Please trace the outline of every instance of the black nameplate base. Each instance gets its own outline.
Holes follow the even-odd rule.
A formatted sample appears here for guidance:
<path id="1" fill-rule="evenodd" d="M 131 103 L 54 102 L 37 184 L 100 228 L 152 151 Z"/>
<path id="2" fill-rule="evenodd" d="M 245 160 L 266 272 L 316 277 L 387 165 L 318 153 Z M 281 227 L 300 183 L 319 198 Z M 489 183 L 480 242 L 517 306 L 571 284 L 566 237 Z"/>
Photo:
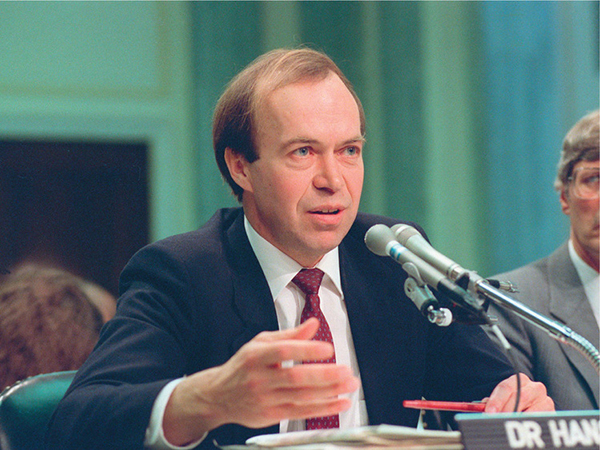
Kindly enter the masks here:
<path id="1" fill-rule="evenodd" d="M 551 449 L 600 449 L 600 411 L 595 411 L 569 411 L 550 413 L 459 414 L 455 416 L 461 433 L 465 450 Z"/>

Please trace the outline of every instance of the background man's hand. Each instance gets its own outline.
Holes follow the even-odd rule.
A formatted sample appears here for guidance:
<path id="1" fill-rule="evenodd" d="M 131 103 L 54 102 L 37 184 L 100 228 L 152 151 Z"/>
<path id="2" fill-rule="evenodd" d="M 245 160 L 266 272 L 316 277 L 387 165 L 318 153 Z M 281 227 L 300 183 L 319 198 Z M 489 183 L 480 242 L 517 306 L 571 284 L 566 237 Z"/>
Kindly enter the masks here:
<path id="1" fill-rule="evenodd" d="M 521 382 L 521 388 L 518 411 L 522 412 L 549 411 L 554 411 L 554 402 L 547 394 L 546 388 L 543 383 L 533 381 L 524 374 L 519 374 Z M 513 412 L 516 398 L 517 386 L 517 375 L 513 375 L 500 383 L 495 388 L 487 401 L 485 411 L 489 413 L 502 412 Z"/>
<path id="2" fill-rule="evenodd" d="M 359 388 L 359 381 L 348 367 L 335 364 L 311 364 L 282 367 L 284 361 L 322 360 L 333 356 L 333 347 L 328 343 L 311 340 L 320 325 L 317 319 L 310 319 L 296 328 L 282 331 L 261 333 L 245 345 L 224 365 L 202 371 L 186 378 L 175 388 L 168 402 L 163 420 L 163 429 L 167 440 L 173 445 L 181 445 L 197 441 L 208 431 L 227 423 L 234 423 L 253 428 L 259 428 L 275 424 L 284 419 L 299 419 L 332 415 L 350 408 L 350 401 L 346 398 L 338 398 L 338 395 L 351 392 Z"/>

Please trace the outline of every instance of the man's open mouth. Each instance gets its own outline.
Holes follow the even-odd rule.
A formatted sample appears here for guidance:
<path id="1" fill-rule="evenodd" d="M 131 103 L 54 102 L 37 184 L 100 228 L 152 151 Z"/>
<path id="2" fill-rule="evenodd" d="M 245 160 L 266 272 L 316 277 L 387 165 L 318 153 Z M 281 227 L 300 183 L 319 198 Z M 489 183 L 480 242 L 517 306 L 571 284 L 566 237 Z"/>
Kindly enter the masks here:
<path id="1" fill-rule="evenodd" d="M 338 209 L 333 209 L 331 210 L 327 210 L 311 211 L 311 214 L 318 214 L 333 215 L 339 213 L 340 210 Z"/>

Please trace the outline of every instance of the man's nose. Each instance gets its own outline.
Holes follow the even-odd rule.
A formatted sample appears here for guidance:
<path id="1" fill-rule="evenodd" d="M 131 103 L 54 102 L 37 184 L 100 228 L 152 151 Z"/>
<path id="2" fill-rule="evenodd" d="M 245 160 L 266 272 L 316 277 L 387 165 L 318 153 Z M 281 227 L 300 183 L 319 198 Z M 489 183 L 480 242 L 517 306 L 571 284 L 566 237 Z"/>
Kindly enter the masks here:
<path id="1" fill-rule="evenodd" d="M 334 192 L 339 190 L 343 187 L 344 181 L 341 170 L 340 163 L 332 153 L 327 155 L 323 155 L 320 159 L 314 179 L 314 186 L 318 189 L 327 189 Z"/>

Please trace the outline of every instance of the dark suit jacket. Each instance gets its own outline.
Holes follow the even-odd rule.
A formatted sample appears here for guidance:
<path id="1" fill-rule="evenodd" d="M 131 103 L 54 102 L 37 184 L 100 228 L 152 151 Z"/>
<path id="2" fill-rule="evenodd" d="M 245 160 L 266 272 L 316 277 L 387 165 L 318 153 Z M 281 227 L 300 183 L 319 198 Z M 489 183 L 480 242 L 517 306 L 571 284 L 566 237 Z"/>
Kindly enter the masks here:
<path id="1" fill-rule="evenodd" d="M 117 314 L 103 329 L 99 344 L 79 372 L 53 417 L 48 437 L 48 447 L 55 449 L 141 449 L 155 396 L 170 380 L 224 363 L 245 343 L 262 330 L 278 330 L 274 303 L 262 271 L 245 234 L 241 208 L 219 210 L 208 223 L 198 231 L 172 237 L 147 246 L 134 256 L 123 272 Z M 504 357 L 478 327 L 454 324 L 445 330 L 429 324 L 405 295 L 403 285 L 406 276 L 400 266 L 389 258 L 375 256 L 364 245 L 364 234 L 373 223 L 398 223 L 382 217 L 360 214 L 350 232 L 339 246 L 341 277 L 370 422 L 415 426 L 419 411 L 402 408 L 403 399 L 419 399 L 423 396 L 434 399 L 473 400 L 489 395 L 495 385 L 512 373 Z M 228 424 L 212 431 L 200 446 L 210 448 L 214 438 L 220 445 L 242 443 L 253 435 L 278 432 L 278 425 L 258 430 Z"/>
<path id="2" fill-rule="evenodd" d="M 489 313 L 499 317 L 499 326 L 513 347 L 517 362 L 518 369 L 534 380 L 543 382 L 547 387 L 549 396 L 555 401 L 556 408 L 560 410 L 584 410 L 599 409 L 599 377 L 593 365 L 576 349 L 568 345 L 558 342 L 541 329 L 525 321 L 510 311 L 491 305 Z M 598 347 L 600 339 L 598 326 L 590 304 L 575 268 L 568 254 L 568 244 L 566 243 L 549 256 L 526 266 L 504 274 L 498 275 L 494 278 L 512 281 L 518 286 L 519 293 L 511 295 L 537 312 L 566 325 Z"/>

